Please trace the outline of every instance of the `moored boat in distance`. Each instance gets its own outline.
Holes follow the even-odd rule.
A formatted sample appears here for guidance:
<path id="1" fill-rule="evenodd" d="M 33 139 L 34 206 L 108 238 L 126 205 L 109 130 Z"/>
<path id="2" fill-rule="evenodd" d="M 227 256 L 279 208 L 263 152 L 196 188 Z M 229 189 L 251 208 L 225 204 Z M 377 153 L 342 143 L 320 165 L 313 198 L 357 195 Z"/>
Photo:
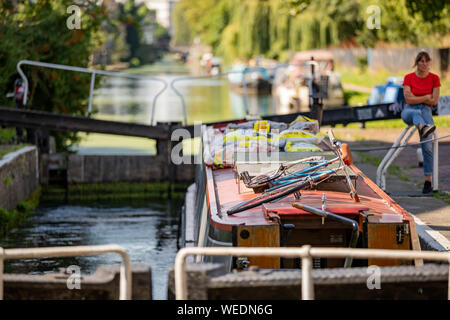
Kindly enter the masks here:
<path id="1" fill-rule="evenodd" d="M 257 95 L 262 94 L 270 94 L 272 90 L 272 85 L 270 77 L 268 72 L 266 68 L 259 66 L 255 66 L 235 65 L 231 70 L 228 76 L 229 83 L 232 90 L 240 94 L 244 94 L 244 90 L 248 91 L 247 94 L 253 94 Z M 245 81 L 245 89 L 244 88 L 244 79 Z"/>
<path id="2" fill-rule="evenodd" d="M 324 90 L 327 96 L 323 101 L 324 108 L 333 108 L 345 106 L 344 92 L 340 80 L 340 75 L 334 71 L 334 58 L 331 52 L 324 50 L 312 50 L 297 52 L 290 61 L 288 66 L 278 69 L 273 81 L 273 94 L 278 101 L 277 113 L 307 112 L 310 111 L 309 86 L 309 82 L 312 76 L 311 69 L 311 64 L 314 64 L 315 70 L 315 81 L 324 83 Z"/>
<path id="3" fill-rule="evenodd" d="M 300 116 L 290 124 L 259 120 L 220 124 L 202 128 L 203 160 L 197 167 L 196 182 L 190 189 L 190 204 L 186 204 L 186 212 L 182 226 L 183 246 L 244 247 L 299 247 L 306 245 L 318 247 L 421 250 L 413 217 L 403 208 L 393 200 L 353 164 L 351 153 L 347 145 L 336 140 L 331 131 L 326 134 L 319 131 L 318 122 Z M 273 269 L 300 268 L 300 260 L 275 257 L 212 257 L 202 256 L 196 261 L 225 263 L 228 269 L 245 269 L 250 266 Z M 345 267 L 417 265 L 424 261 L 370 259 L 316 258 L 314 262 L 314 268 L 340 268 Z"/>

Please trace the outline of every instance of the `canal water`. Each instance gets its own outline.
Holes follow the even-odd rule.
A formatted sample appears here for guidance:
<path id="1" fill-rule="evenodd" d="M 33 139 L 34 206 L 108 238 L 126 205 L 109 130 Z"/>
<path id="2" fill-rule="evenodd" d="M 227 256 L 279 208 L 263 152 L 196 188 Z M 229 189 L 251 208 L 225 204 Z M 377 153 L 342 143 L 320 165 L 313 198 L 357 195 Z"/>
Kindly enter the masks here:
<path id="1" fill-rule="evenodd" d="M 90 202 L 73 204 L 51 203 L 41 203 L 30 218 L 18 228 L 9 233 L 0 243 L 1 247 L 8 248 L 62 246 L 95 245 L 117 244 L 125 248 L 130 256 L 132 264 L 143 264 L 151 267 L 153 299 L 167 299 L 167 288 L 168 268 L 173 264 L 177 249 L 178 218 L 182 203 L 174 200 L 142 199 L 133 201 L 113 202 Z M 5 273 L 41 274 L 58 272 L 60 268 L 66 268 L 72 265 L 79 266 L 82 274 L 93 274 L 99 265 L 121 264 L 121 258 L 116 254 L 106 254 L 102 255 L 67 258 L 58 258 L 11 260 L 5 261 Z"/>
<path id="2" fill-rule="evenodd" d="M 123 246 L 129 253 L 133 264 L 144 264 L 152 267 L 153 299 L 166 299 L 168 270 L 173 263 L 177 250 L 177 235 L 179 216 L 182 200 L 173 200 L 143 199 L 123 202 L 102 202 L 52 203 L 42 202 L 31 217 L 0 242 L 0 247 L 9 248 L 113 244 Z M 162 84 L 153 81 L 110 78 L 103 80 L 102 84 L 95 90 L 93 108 L 95 118 L 149 124 L 154 99 Z M 185 98 L 188 118 L 188 123 L 219 121 L 242 118 L 245 114 L 244 97 L 229 90 L 227 78 L 188 80 L 177 82 L 176 87 Z M 93 273 L 100 264 L 120 263 L 120 257 L 113 254 L 96 256 L 58 259 L 31 259 L 5 262 L 5 272 L 39 274 L 58 271 L 71 265 L 78 265 L 83 273 Z M 83 141 L 72 150 L 80 154 L 155 154 L 154 140 L 98 134 L 82 135 Z M 180 99 L 170 87 L 157 100 L 155 112 L 155 121 L 182 121 L 184 113 Z M 188 70 L 181 65 L 172 61 L 162 61 L 155 65 L 133 70 L 133 72 L 160 77 L 169 83 L 177 77 L 185 77 L 189 75 Z M 271 112 L 272 100 L 271 96 L 254 96 L 248 95 L 249 110 L 266 114 Z"/>
<path id="3" fill-rule="evenodd" d="M 171 84 L 183 96 L 185 104 L 188 124 L 230 120 L 243 118 L 246 113 L 246 105 L 244 96 L 230 89 L 227 77 L 202 78 L 190 79 L 190 70 L 171 60 L 162 60 L 155 65 L 122 71 L 129 72 L 156 77 L 165 81 L 168 87 L 160 96 L 156 97 L 163 87 L 162 83 L 156 81 L 106 77 L 102 78 L 102 85 L 95 90 L 93 101 L 93 117 L 105 120 L 122 121 L 146 124 L 161 122 L 184 121 L 183 102 L 173 89 Z M 81 154 L 155 154 L 156 150 L 154 141 L 142 138 L 126 137 L 89 133 L 91 134 L 80 134 L 83 140 L 74 150 Z M 273 108 L 274 103 L 271 95 L 248 95 L 247 102 L 249 113 L 264 115 L 274 113 Z M 154 117 L 152 120 L 152 110 L 154 106 Z"/>

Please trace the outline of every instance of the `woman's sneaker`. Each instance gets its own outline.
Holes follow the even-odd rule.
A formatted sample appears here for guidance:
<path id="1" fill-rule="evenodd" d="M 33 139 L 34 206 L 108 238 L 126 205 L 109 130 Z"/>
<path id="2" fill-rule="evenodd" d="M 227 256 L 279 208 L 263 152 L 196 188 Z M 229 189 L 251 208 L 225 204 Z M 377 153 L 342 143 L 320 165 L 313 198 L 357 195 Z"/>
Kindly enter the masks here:
<path id="1" fill-rule="evenodd" d="M 426 125 L 428 124 L 424 125 L 420 131 L 420 134 L 421 138 L 425 139 L 426 138 L 432 133 L 434 132 L 436 128 L 435 125 Z"/>
<path id="2" fill-rule="evenodd" d="M 424 194 L 425 194 L 429 193 L 433 191 L 432 186 L 430 181 L 425 181 L 424 186 L 422 192 Z"/>

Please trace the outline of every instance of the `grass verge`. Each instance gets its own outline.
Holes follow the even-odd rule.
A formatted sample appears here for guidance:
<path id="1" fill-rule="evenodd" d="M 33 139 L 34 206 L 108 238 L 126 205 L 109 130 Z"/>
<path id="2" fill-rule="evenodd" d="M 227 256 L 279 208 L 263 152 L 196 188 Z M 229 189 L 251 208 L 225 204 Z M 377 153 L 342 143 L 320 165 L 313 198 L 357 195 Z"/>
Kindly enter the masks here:
<path id="1" fill-rule="evenodd" d="M 371 94 L 351 90 L 347 90 L 343 89 L 344 95 L 344 99 L 346 102 L 346 104 L 350 106 L 367 105 L 367 102 Z"/>
<path id="2" fill-rule="evenodd" d="M 449 193 L 439 192 L 434 192 L 433 195 L 433 197 L 444 201 L 448 204 L 450 205 L 450 195 Z"/>
<path id="3" fill-rule="evenodd" d="M 7 154 L 18 150 L 28 145 L 24 144 L 20 144 L 18 145 L 0 145 L 0 160 Z"/>
<path id="4" fill-rule="evenodd" d="M 406 125 L 402 119 L 391 119 L 393 120 L 388 120 L 366 121 L 366 129 L 402 129 L 406 127 Z M 433 119 L 437 128 L 450 128 L 450 115 L 443 115 L 439 116 L 433 116 Z M 345 126 L 345 128 L 353 128 L 351 129 L 359 128 L 359 123 L 350 123 Z M 343 124 L 338 124 L 335 128 L 344 128 Z"/>
<path id="5" fill-rule="evenodd" d="M 0 144 L 12 144 L 15 136 L 16 132 L 15 128 L 0 128 Z"/>
<path id="6" fill-rule="evenodd" d="M 378 167 L 381 162 L 382 159 L 376 156 L 371 155 L 369 154 L 365 154 L 361 152 L 355 152 L 360 158 L 362 163 L 368 163 Z M 396 176 L 399 179 L 403 181 L 411 181 L 408 177 L 404 175 L 400 167 L 396 165 L 391 164 L 388 169 L 387 172 L 392 175 Z"/>
<path id="7" fill-rule="evenodd" d="M 337 66 L 336 70 L 340 73 L 341 76 L 340 79 L 343 84 L 347 83 L 372 88 L 373 86 L 385 83 L 390 76 L 403 77 L 407 74 L 413 72 L 413 69 L 406 70 L 402 70 L 397 72 L 393 72 L 388 70 L 378 70 L 375 72 L 368 71 L 364 72 L 360 72 L 358 69 L 344 68 Z M 442 96 L 446 95 L 450 95 L 450 82 L 445 79 L 440 74 L 441 78 L 441 86 L 440 93 Z"/>

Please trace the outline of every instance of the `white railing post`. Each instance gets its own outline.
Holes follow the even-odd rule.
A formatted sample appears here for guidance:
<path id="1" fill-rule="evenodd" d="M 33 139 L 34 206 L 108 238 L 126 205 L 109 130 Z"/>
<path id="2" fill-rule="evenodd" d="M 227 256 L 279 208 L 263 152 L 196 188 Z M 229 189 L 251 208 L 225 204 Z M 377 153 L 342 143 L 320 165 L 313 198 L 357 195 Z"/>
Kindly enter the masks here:
<path id="1" fill-rule="evenodd" d="M 386 172 L 389 167 L 399 154 L 410 139 L 415 130 L 413 126 L 409 125 L 401 132 L 399 137 L 395 142 L 392 147 L 385 156 L 379 165 L 377 169 L 376 183 L 382 190 L 386 190 Z M 437 139 L 437 135 L 435 131 L 433 134 L 433 180 L 433 191 L 438 191 L 439 161 L 439 154 L 438 150 L 439 146 L 439 142 Z M 412 129 L 408 134 L 404 140 L 402 141 L 407 132 L 411 127 Z"/>
<path id="2" fill-rule="evenodd" d="M 185 271 L 185 267 L 186 261 L 185 263 L 186 256 L 189 254 L 186 254 L 186 248 L 182 248 L 184 249 L 179 250 L 177 255 L 176 255 L 174 272 L 175 280 L 175 289 L 176 299 L 179 300 L 187 300 L 187 284 Z"/>
<path id="3" fill-rule="evenodd" d="M 93 94 L 95 83 L 95 71 L 93 71 L 91 75 L 91 79 L 89 95 L 88 110 L 88 114 L 91 114 L 92 110 L 92 106 Z"/>
<path id="4" fill-rule="evenodd" d="M 302 292 L 302 300 L 314 300 L 314 290 L 312 276 L 312 258 L 310 255 L 309 251 L 311 247 L 309 246 L 303 246 L 306 248 L 307 252 L 307 256 L 302 257 L 302 270 L 301 268 L 302 276 L 302 286 L 301 284 Z"/>
<path id="5" fill-rule="evenodd" d="M 186 256 L 193 255 L 222 256 L 262 256 L 269 257 L 302 258 L 302 300 L 314 299 L 314 288 L 312 276 L 312 258 L 341 258 L 350 257 L 358 259 L 380 258 L 410 260 L 419 259 L 435 261 L 448 261 L 450 264 L 450 252 L 441 252 L 419 251 L 407 250 L 344 248 L 313 248 L 306 245 L 302 247 L 231 247 L 226 248 L 222 247 L 190 247 L 179 250 L 175 259 L 175 266 L 174 270 L 175 280 L 175 294 L 177 300 L 187 300 L 187 285 L 185 268 L 186 264 Z M 450 270 L 449 270 L 448 293 L 448 297 L 450 301 Z"/>
<path id="6" fill-rule="evenodd" d="M 400 135 L 395 142 L 392 147 L 388 152 L 380 163 L 377 169 L 376 183 L 383 191 L 386 188 L 385 183 L 385 173 L 391 162 L 395 159 L 398 154 L 403 148 L 396 149 L 399 145 L 403 146 L 409 141 L 414 131 L 413 129 L 402 143 L 402 140 L 405 135 L 412 126 L 409 125 L 405 128 L 404 128 Z"/>
<path id="7" fill-rule="evenodd" d="M 127 258 L 127 262 L 122 263 L 120 267 L 120 280 L 119 299 L 122 300 L 131 300 L 132 298 L 132 277 L 131 266 L 130 261 L 128 256 Z"/>
<path id="8" fill-rule="evenodd" d="M 397 157 L 404 148 L 404 147 L 410 139 L 413 134 L 415 130 L 413 129 L 414 130 L 410 130 L 410 131 L 403 142 L 400 145 L 394 152 L 390 158 L 389 158 L 382 171 L 382 189 L 385 190 L 386 186 L 386 181 L 385 183 L 386 177 L 386 173 L 388 169 L 392 163 Z"/>
<path id="9" fill-rule="evenodd" d="M 4 263 L 4 250 L 1 246 L 0 249 L 0 300 L 3 300 L 3 281 Z"/>
<path id="10" fill-rule="evenodd" d="M 437 191 L 439 190 L 438 185 L 439 185 L 438 181 L 439 173 L 439 152 L 438 150 L 439 146 L 439 142 L 438 137 L 436 131 L 433 134 L 433 140 L 434 138 L 433 145 L 433 175 L 432 179 L 433 185 L 433 191 Z"/>
<path id="11" fill-rule="evenodd" d="M 132 283 L 131 260 L 126 250 L 119 246 L 115 245 L 99 245 L 97 246 L 80 246 L 58 247 L 30 248 L 8 249 L 0 248 L 0 300 L 3 299 L 3 260 L 22 259 L 32 258 L 53 257 L 70 257 L 77 256 L 94 255 L 110 253 L 118 253 L 122 258 L 123 262 L 120 269 L 120 285 L 119 300 L 131 300 L 132 296 Z"/>

